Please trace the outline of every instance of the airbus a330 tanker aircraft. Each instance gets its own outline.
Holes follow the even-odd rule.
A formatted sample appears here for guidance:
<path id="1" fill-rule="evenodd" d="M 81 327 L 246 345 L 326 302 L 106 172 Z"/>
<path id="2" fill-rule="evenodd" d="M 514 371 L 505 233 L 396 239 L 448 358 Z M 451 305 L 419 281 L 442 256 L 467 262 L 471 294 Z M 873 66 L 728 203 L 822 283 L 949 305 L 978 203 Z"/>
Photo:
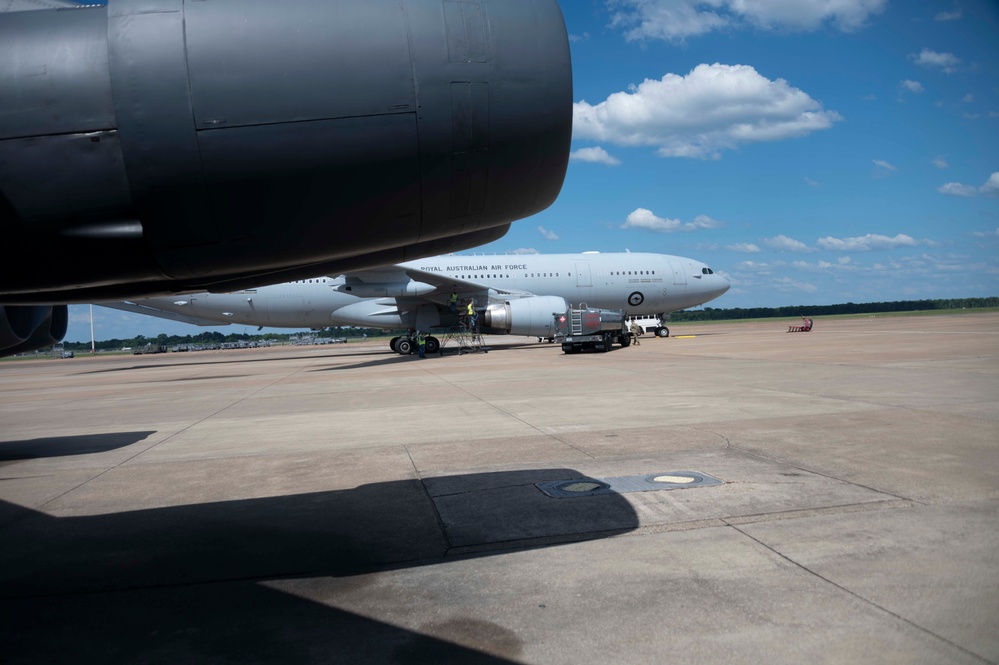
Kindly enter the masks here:
<path id="1" fill-rule="evenodd" d="M 731 285 L 703 262 L 679 256 L 648 253 L 606 253 L 588 252 L 584 254 L 440 256 L 369 270 L 352 272 L 227 293 L 207 293 L 100 304 L 104 306 L 202 325 L 243 324 L 258 326 L 319 329 L 333 325 L 344 325 L 429 332 L 456 326 L 470 299 L 478 316 L 479 330 L 485 334 L 509 334 L 551 339 L 555 313 L 566 311 L 570 305 L 622 310 L 630 317 L 657 317 L 656 325 L 648 327 L 659 336 L 668 336 L 667 320 L 672 312 L 703 304 L 724 294 Z M 399 353 L 409 354 L 413 348 L 409 338 L 395 338 L 390 346 Z M 440 342 L 432 336 L 427 341 L 427 352 L 436 352 Z M 457 308 L 451 306 L 452 292 L 457 296 Z"/>

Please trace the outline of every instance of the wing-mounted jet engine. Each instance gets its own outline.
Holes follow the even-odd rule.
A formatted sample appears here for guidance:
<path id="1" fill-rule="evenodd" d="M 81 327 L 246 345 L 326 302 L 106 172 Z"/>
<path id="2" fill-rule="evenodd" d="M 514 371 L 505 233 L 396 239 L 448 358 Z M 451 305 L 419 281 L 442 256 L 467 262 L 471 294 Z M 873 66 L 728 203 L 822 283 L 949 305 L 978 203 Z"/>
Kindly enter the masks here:
<path id="1" fill-rule="evenodd" d="M 567 311 L 568 305 L 564 298 L 553 296 L 534 296 L 509 300 L 502 303 L 489 305 L 484 312 L 484 325 L 483 332 L 494 334 L 508 334 L 548 338 L 554 336 L 554 314 Z"/>
<path id="2" fill-rule="evenodd" d="M 106 5 L 0 13 L 0 229 L 8 255 L 0 264 L 0 304 L 47 304 L 136 298 L 192 291 L 227 291 L 400 262 L 476 246 L 502 236 L 510 223 L 550 206 L 562 186 L 570 147 L 572 94 L 568 40 L 557 0 L 141 0 L 109 0 Z"/>
<path id="3" fill-rule="evenodd" d="M 44 305 L 26 306 L 0 306 L 0 355 L 10 355 L 35 350 L 56 344 L 65 336 L 68 325 L 68 308 L 64 305 L 48 306 Z"/>

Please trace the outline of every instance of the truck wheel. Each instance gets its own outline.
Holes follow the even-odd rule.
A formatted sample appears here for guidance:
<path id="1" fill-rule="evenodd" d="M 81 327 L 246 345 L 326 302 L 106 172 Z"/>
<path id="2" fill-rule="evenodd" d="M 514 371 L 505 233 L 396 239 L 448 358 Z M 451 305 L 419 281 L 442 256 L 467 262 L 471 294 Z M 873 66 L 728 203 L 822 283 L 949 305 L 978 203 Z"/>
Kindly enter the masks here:
<path id="1" fill-rule="evenodd" d="M 621 335 L 619 338 L 619 343 L 621 344 L 622 348 L 626 348 L 631 345 L 632 339 L 629 333 L 628 335 Z"/>
<path id="2" fill-rule="evenodd" d="M 581 350 L 572 344 L 562 344 L 562 349 L 565 354 L 572 354 L 577 353 Z"/>
<path id="3" fill-rule="evenodd" d="M 408 355 L 412 353 L 414 349 L 414 344 L 412 340 L 404 337 L 399 339 L 396 343 L 395 349 L 399 354 L 404 355 Z"/>
<path id="4" fill-rule="evenodd" d="M 656 335 L 661 338 L 669 338 L 669 327 L 661 327 L 656 329 Z"/>
<path id="5" fill-rule="evenodd" d="M 611 333 L 604 333 L 603 338 L 603 347 L 602 351 L 607 352 L 611 349 L 613 342 L 613 337 Z"/>

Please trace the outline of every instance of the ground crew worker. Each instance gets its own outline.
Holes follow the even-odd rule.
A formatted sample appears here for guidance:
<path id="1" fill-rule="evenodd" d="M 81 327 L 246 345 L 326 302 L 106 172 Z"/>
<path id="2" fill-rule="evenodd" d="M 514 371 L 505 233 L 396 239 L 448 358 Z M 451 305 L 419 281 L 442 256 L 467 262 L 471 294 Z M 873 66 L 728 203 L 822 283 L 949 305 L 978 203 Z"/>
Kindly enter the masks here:
<path id="1" fill-rule="evenodd" d="M 632 334 L 632 342 L 635 346 L 640 345 L 639 337 L 644 333 L 640 325 L 633 319 L 630 326 L 630 330 Z"/>
<path id="2" fill-rule="evenodd" d="M 457 304 L 458 296 L 455 288 L 453 288 L 449 298 L 449 302 L 450 310 L 452 314 L 457 314 Z"/>
<path id="3" fill-rule="evenodd" d="M 468 326 L 470 331 L 475 331 L 477 315 L 474 308 L 474 299 L 469 299 L 467 306 L 467 316 Z"/>
<path id="4" fill-rule="evenodd" d="M 426 357 L 426 337 L 422 331 L 418 331 L 416 340 L 418 348 L 418 355 L 421 359 Z"/>

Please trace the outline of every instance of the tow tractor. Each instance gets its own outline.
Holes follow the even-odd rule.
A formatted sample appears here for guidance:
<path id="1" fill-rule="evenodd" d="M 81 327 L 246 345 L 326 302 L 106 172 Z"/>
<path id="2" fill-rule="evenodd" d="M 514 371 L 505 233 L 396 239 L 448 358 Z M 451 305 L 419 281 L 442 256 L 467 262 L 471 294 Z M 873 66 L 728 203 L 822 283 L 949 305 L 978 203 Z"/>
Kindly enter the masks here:
<path id="1" fill-rule="evenodd" d="M 624 311 L 590 308 L 583 304 L 577 309 L 572 307 L 565 312 L 555 314 L 555 340 L 561 343 L 563 352 L 567 354 L 578 353 L 585 349 L 592 349 L 605 352 L 610 350 L 616 340 L 623 348 L 631 345 L 631 334 L 627 324 Z"/>

